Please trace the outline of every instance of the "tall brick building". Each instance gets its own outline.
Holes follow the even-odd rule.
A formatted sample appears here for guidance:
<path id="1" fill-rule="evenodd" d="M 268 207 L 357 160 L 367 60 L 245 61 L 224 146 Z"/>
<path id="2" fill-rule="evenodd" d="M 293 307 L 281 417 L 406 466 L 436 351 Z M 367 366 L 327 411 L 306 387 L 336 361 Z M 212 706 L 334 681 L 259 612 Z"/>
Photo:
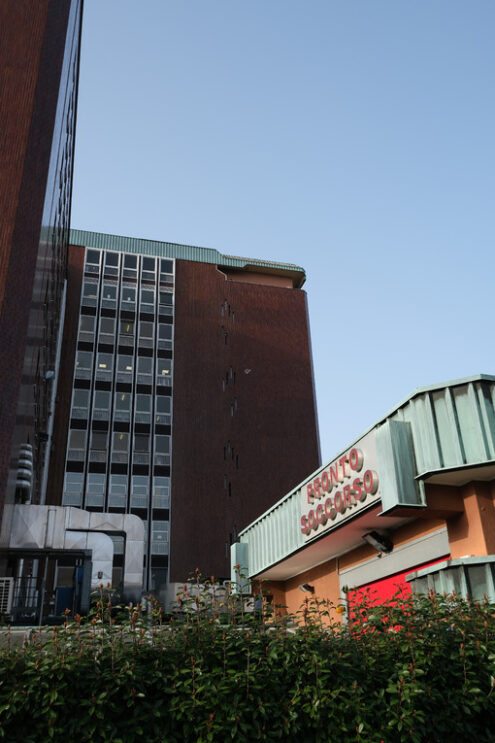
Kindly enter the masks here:
<path id="1" fill-rule="evenodd" d="M 82 0 L 2 0 L 0 7 L 0 381 L 0 519 L 2 523 L 0 547 L 8 547 L 14 501 L 39 503 L 43 502 L 54 387 L 58 336 L 63 305 L 72 180 Z M 5 567 L 6 553 L 2 552 L 0 563 Z"/>
<path id="2" fill-rule="evenodd" d="M 138 516 L 146 525 L 144 586 L 163 596 L 167 584 L 182 583 L 197 566 L 203 573 L 227 579 L 230 572 L 230 546 L 241 529 L 273 503 L 308 471 L 319 466 L 319 453 L 306 303 L 303 270 L 297 266 L 223 255 L 214 250 L 72 230 L 69 258 L 69 281 L 57 411 L 48 491 L 50 503 L 80 508 L 94 515 L 105 514 L 115 520 L 122 514 Z M 125 535 L 114 534 L 113 583 L 121 581 Z"/>

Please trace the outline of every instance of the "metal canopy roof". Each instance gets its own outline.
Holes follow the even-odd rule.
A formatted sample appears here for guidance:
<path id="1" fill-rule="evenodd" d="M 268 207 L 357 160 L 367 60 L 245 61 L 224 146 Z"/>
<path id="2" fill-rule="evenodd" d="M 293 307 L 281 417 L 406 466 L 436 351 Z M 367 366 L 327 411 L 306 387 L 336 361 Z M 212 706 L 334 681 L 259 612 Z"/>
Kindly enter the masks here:
<path id="1" fill-rule="evenodd" d="M 284 276 L 288 276 L 292 279 L 294 287 L 301 288 L 305 281 L 305 272 L 302 267 L 292 264 L 251 258 L 239 257 L 223 254 L 215 249 L 143 239 L 113 235 L 75 229 L 71 229 L 69 244 L 98 249 L 184 260 L 209 263 L 222 267 L 246 271 L 269 273 Z"/>

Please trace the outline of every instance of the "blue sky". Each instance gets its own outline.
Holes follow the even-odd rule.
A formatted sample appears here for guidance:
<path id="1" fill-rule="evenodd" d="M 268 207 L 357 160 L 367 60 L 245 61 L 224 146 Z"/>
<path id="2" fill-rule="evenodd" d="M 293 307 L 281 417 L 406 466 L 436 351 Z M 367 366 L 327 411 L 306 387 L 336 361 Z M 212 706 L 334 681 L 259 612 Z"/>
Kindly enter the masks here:
<path id="1" fill-rule="evenodd" d="M 479 373 L 495 373 L 493 330 L 495 195 L 495 4 L 490 0 L 419 0 L 415 3 L 396 0 L 179 0 L 85 0 L 72 221 L 77 228 L 218 248 L 221 252 L 296 263 L 305 267 L 323 462 L 331 458 L 417 387 Z"/>

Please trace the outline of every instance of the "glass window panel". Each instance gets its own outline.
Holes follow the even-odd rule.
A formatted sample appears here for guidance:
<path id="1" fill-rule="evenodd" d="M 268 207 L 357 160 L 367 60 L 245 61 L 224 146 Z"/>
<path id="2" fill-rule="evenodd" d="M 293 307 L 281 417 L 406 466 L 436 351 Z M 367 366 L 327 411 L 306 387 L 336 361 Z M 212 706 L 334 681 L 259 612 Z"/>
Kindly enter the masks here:
<path id="1" fill-rule="evenodd" d="M 124 301 L 131 302 L 135 302 L 136 296 L 136 289 L 133 287 L 129 287 L 124 285 L 122 289 L 122 300 Z"/>
<path id="2" fill-rule="evenodd" d="M 137 269 L 137 257 L 134 255 L 125 255 L 124 258 L 124 266 L 127 268 Z"/>
<path id="3" fill-rule="evenodd" d="M 138 357 L 138 373 L 143 374 L 152 374 L 152 358 L 148 357 Z"/>
<path id="4" fill-rule="evenodd" d="M 170 376 L 172 369 L 172 361 L 168 359 L 157 359 L 157 374 L 160 376 Z"/>
<path id="5" fill-rule="evenodd" d="M 155 477 L 154 480 L 153 490 L 155 494 L 160 495 L 170 495 L 170 478 L 166 477 Z"/>
<path id="6" fill-rule="evenodd" d="M 106 299 L 110 299 L 115 300 L 117 296 L 117 287 L 116 285 L 108 284 L 104 284 L 103 289 L 103 297 Z"/>
<path id="7" fill-rule="evenodd" d="M 119 451 L 123 452 L 128 451 L 129 434 L 125 433 L 119 433 L 113 433 L 113 447 L 115 451 Z"/>
<path id="8" fill-rule="evenodd" d="M 72 402 L 73 407 L 84 408 L 88 408 L 89 400 L 89 390 L 75 389 L 73 395 L 73 404 Z"/>
<path id="9" fill-rule="evenodd" d="M 93 355 L 91 352 L 83 351 L 78 351 L 76 358 L 76 368 L 87 369 L 91 369 L 93 357 Z"/>
<path id="10" fill-rule="evenodd" d="M 86 431 L 82 430 L 76 430 L 72 429 L 74 430 L 70 430 L 69 437 L 69 449 L 84 450 L 86 443 Z"/>
<path id="11" fill-rule="evenodd" d="M 100 261 L 100 251 L 94 250 L 87 250 L 86 255 L 86 262 L 90 264 L 99 265 Z"/>
<path id="12" fill-rule="evenodd" d="M 160 324 L 159 327 L 159 338 L 163 340 L 171 340 L 172 336 L 172 325 L 166 324 Z"/>
<path id="13" fill-rule="evenodd" d="M 102 317 L 100 321 L 100 333 L 114 334 L 115 330 L 115 320 L 112 318 L 108 318 Z"/>
<path id="14" fill-rule="evenodd" d="M 132 478 L 132 493 L 136 495 L 147 495 L 149 492 L 149 476 L 140 476 L 134 475 Z"/>
<path id="15" fill-rule="evenodd" d="M 110 478 L 110 487 L 109 489 L 110 493 L 114 494 L 127 495 L 128 485 L 127 475 L 112 474 Z"/>
<path id="16" fill-rule="evenodd" d="M 154 291 L 147 289 L 142 289 L 141 292 L 141 302 L 147 304 L 154 304 L 155 297 L 154 292 Z"/>
<path id="17" fill-rule="evenodd" d="M 136 434 L 134 438 L 134 448 L 136 452 L 148 452 L 150 444 L 150 437 L 146 435 L 140 434 Z"/>
<path id="18" fill-rule="evenodd" d="M 109 252 L 107 252 L 106 255 L 105 260 L 105 264 L 109 266 L 114 266 L 112 267 L 118 266 L 118 261 L 119 257 L 117 253 Z"/>
<path id="19" fill-rule="evenodd" d="M 152 521 L 151 527 L 152 529 L 152 541 L 168 541 L 169 527 L 169 521 Z"/>
<path id="20" fill-rule="evenodd" d="M 134 321 L 124 320 L 121 319 L 120 324 L 120 333 L 124 335 L 134 336 Z"/>
<path id="21" fill-rule="evenodd" d="M 136 394 L 136 411 L 143 412 L 151 412 L 151 396 L 142 394 Z"/>
<path id="22" fill-rule="evenodd" d="M 153 336 L 153 323 L 149 322 L 145 322 L 141 321 L 140 324 L 140 337 L 147 338 L 152 338 Z"/>
<path id="23" fill-rule="evenodd" d="M 65 477 L 65 481 L 64 490 L 67 492 L 72 492 L 77 493 L 82 491 L 84 474 L 82 473 L 66 473 Z"/>
<path id="24" fill-rule="evenodd" d="M 133 357 L 129 355 L 118 355 L 118 371 L 123 372 L 132 372 L 133 368 Z"/>
<path id="25" fill-rule="evenodd" d="M 160 293 L 159 303 L 162 305 L 172 305 L 173 303 L 173 294 L 170 292 L 168 292 L 161 290 Z"/>
<path id="26" fill-rule="evenodd" d="M 102 494 L 105 492 L 106 478 L 106 474 L 94 473 L 88 473 L 87 478 L 86 491 L 94 493 Z"/>
<path id="27" fill-rule="evenodd" d="M 80 331 L 89 332 L 94 332 L 95 324 L 95 318 L 91 316 L 81 315 L 80 320 Z"/>
<path id="28" fill-rule="evenodd" d="M 97 298 L 98 284 L 93 282 L 83 282 L 83 297 L 90 298 Z"/>
<path id="29" fill-rule="evenodd" d="M 173 261 L 164 259 L 161 259 L 160 264 L 160 272 L 163 273 L 172 273 L 173 271 Z"/>
<path id="30" fill-rule="evenodd" d="M 91 450 L 97 450 L 101 451 L 107 449 L 107 433 L 99 431 L 93 431 L 91 441 Z"/>
<path id="31" fill-rule="evenodd" d="M 95 409 L 99 409 L 108 410 L 110 406 L 110 391 L 95 390 L 94 396 L 93 405 Z"/>
<path id="32" fill-rule="evenodd" d="M 155 438 L 155 450 L 157 454 L 165 454 L 170 452 L 170 436 L 161 435 L 157 435 Z"/>
<path id="33" fill-rule="evenodd" d="M 97 361 L 97 368 L 103 370 L 111 371 L 113 367 L 113 355 L 104 353 L 99 353 Z"/>
<path id="34" fill-rule="evenodd" d="M 170 422 L 171 402 L 171 398 L 166 396 L 158 396 L 156 399 L 156 423 L 162 423 L 167 424 Z"/>
<path id="35" fill-rule="evenodd" d="M 154 258 L 147 257 L 143 257 L 142 260 L 142 266 L 143 270 L 150 271 L 155 271 L 156 264 Z"/>
<path id="36" fill-rule="evenodd" d="M 122 392 L 117 392 L 115 398 L 115 406 L 116 410 L 123 411 L 129 411 L 130 409 L 131 397 L 130 393 Z"/>

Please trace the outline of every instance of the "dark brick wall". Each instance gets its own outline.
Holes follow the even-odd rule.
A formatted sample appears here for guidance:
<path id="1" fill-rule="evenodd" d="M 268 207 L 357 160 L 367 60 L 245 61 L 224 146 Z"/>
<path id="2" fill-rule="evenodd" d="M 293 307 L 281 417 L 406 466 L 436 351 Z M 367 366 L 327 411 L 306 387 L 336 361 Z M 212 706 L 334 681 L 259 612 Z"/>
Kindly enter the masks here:
<path id="1" fill-rule="evenodd" d="M 85 248 L 78 246 L 69 246 L 66 306 L 59 374 L 58 380 L 54 422 L 46 501 L 50 505 L 61 505 L 68 431 L 69 423 L 78 328 L 81 290 L 84 264 Z"/>
<path id="2" fill-rule="evenodd" d="M 227 549 L 235 535 L 318 466 L 319 456 L 312 374 L 307 323 L 306 294 L 300 290 L 228 281 L 214 265 L 177 260 L 176 292 L 172 494 L 171 513 L 171 581 L 183 581 L 197 566 L 203 574 L 226 578 L 230 576 L 230 560 Z M 227 302 L 223 315 L 220 308 Z"/>
<path id="3" fill-rule="evenodd" d="M 40 233 L 41 221 L 67 23 L 70 3 L 59 0 L 39 0 L 33 3 L 26 0 L 3 0 L 0 7 L 0 123 L 2 134 L 0 138 L 0 291 L 0 378 L 2 382 L 0 402 L 0 517 L 3 510 L 28 327 L 29 312 Z"/>

